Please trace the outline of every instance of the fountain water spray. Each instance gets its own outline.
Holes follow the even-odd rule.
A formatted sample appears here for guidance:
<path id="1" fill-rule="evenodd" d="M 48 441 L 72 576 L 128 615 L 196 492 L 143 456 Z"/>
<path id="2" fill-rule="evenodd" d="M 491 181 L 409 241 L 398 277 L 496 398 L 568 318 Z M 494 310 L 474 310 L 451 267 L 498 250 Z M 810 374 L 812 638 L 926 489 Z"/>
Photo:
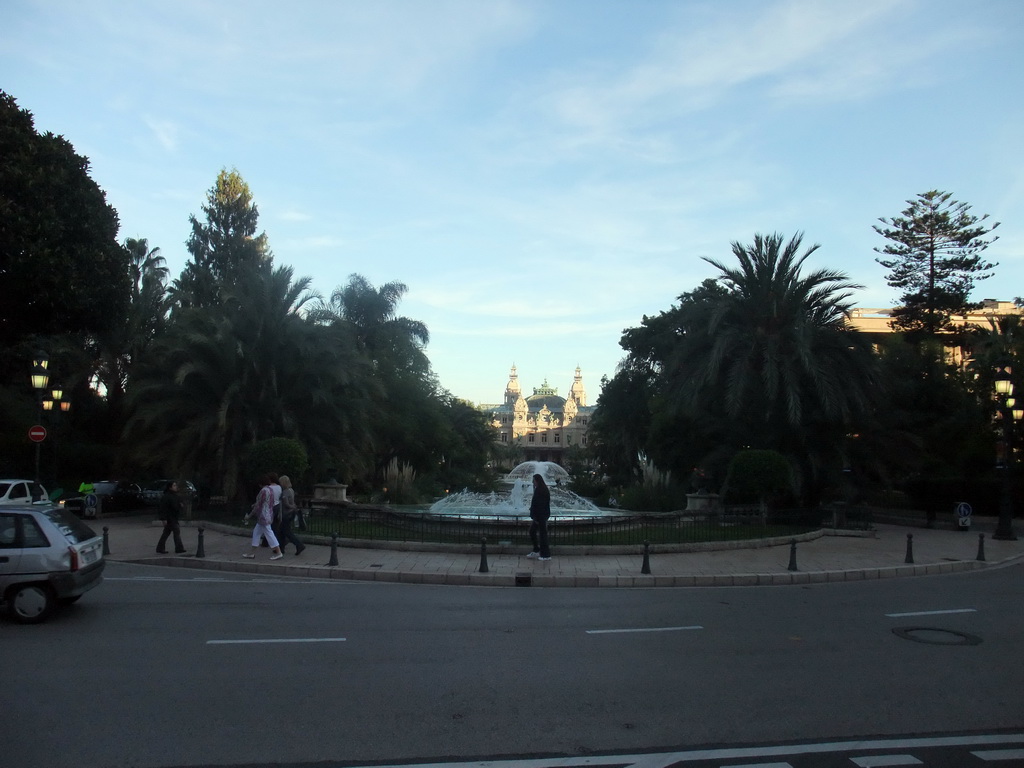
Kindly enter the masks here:
<path id="1" fill-rule="evenodd" d="M 475 515 L 487 517 L 521 517 L 529 514 L 529 507 L 532 496 L 532 478 L 535 473 L 541 475 L 550 489 L 552 518 L 559 519 L 582 517 L 606 516 L 615 513 L 602 509 L 568 489 L 569 475 L 562 467 L 551 462 L 528 461 L 520 464 L 505 476 L 504 482 L 509 486 L 509 491 L 484 493 L 465 490 L 450 495 L 432 504 L 429 509 L 430 513 L 445 516 L 458 516 Z"/>

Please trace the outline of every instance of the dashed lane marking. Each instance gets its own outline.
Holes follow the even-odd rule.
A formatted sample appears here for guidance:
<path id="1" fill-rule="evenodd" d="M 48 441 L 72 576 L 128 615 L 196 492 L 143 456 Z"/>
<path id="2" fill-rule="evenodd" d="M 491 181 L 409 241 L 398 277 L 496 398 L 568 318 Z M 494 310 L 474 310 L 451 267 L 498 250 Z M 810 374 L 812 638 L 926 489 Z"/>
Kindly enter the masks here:
<path id="1" fill-rule="evenodd" d="M 1003 749 L 1001 750 L 983 750 L 970 752 L 972 755 L 984 761 L 988 762 L 1009 760 L 1024 761 L 1024 749 Z"/>
<path id="2" fill-rule="evenodd" d="M 345 642 L 347 638 L 341 637 L 339 638 L 289 638 L 267 639 L 258 639 L 210 640 L 206 641 L 206 645 L 227 645 L 250 644 L 270 644 L 295 643 Z"/>
<path id="3" fill-rule="evenodd" d="M 705 627 L 698 625 L 691 626 L 663 627 L 641 628 L 627 628 L 594 630 L 586 630 L 586 634 L 605 634 L 628 633 L 662 632 L 673 631 L 701 630 Z"/>

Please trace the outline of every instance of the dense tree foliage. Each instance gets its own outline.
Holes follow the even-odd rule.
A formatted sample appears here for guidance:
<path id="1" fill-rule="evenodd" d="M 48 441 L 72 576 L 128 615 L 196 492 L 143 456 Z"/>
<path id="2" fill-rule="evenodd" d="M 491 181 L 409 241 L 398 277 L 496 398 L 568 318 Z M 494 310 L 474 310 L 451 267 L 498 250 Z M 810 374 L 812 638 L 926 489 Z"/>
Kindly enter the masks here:
<path id="1" fill-rule="evenodd" d="M 611 444 L 637 446 L 661 467 L 685 476 L 695 471 L 716 473 L 721 481 L 730 458 L 741 448 L 771 449 L 791 460 L 805 501 L 812 504 L 830 477 L 843 469 L 847 433 L 870 413 L 875 376 L 869 344 L 846 324 L 850 292 L 856 288 L 841 272 L 819 269 L 804 275 L 801 267 L 817 246 L 800 253 L 801 238 L 798 234 L 785 243 L 780 235 L 757 236 L 751 246 L 733 243 L 736 268 L 708 258 L 721 274 L 717 281 L 680 297 L 680 305 L 656 318 L 645 318 L 642 328 L 626 330 L 621 343 L 630 355 L 599 401 L 598 439 L 604 448 Z M 614 411 L 628 403 L 634 415 L 645 401 L 650 411 L 649 428 L 644 434 L 645 419 L 625 433 L 621 432 L 630 414 Z"/>
<path id="2" fill-rule="evenodd" d="M 125 433 L 127 443 L 140 447 L 140 454 L 168 461 L 182 475 L 201 477 L 230 497 L 245 486 L 244 463 L 247 450 L 261 440 L 279 436 L 300 439 L 313 457 L 314 469 L 345 466 L 346 457 L 359 455 L 369 429 L 364 417 L 369 379 L 351 341 L 311 323 L 299 313 L 308 298 L 308 279 L 293 281 L 291 267 L 265 268 L 250 273 L 229 288 L 219 284 L 220 307 L 179 309 L 164 338 L 156 345 L 131 393 L 132 414 Z"/>
<path id="3" fill-rule="evenodd" d="M 0 279 L 4 287 L 4 300 L 0 305 L 0 347 L 10 350 L 33 338 L 100 332 L 119 323 L 130 294 L 126 252 L 117 242 L 118 216 L 89 174 L 89 159 L 77 154 L 66 139 L 51 133 L 37 134 L 31 113 L 19 108 L 14 98 L 0 90 Z M 0 366 L 23 366 L 29 357 L 4 355 Z M 0 370 L 0 378 L 8 380 L 10 368 Z"/>
<path id="4" fill-rule="evenodd" d="M 117 243 L 117 216 L 89 175 L 89 164 L 60 136 L 36 134 L 31 116 L 0 91 L 0 273 L 10 298 L 0 310 L 0 342 L 12 353 L 0 359 L 0 455 L 8 475 L 27 475 L 31 459 L 24 433 L 39 415 L 35 394 L 27 388 L 28 360 L 39 345 L 50 351 L 53 383 L 62 385 L 74 410 L 46 424 L 62 441 L 46 444 L 43 463 L 85 480 L 101 476 L 189 476 L 208 492 L 249 499 L 254 466 L 272 465 L 277 445 L 304 460 L 288 461 L 300 492 L 329 477 L 349 483 L 355 492 L 378 494 L 396 473 L 409 480 L 402 493 L 426 496 L 490 482 L 486 462 L 518 463 L 516 445 L 497 452 L 484 414 L 440 387 L 427 359 L 428 328 L 397 311 L 408 287 L 396 281 L 376 287 L 357 273 L 324 300 L 288 266 L 275 266 L 252 193 L 237 171 L 221 170 L 198 215 L 190 217 L 189 262 L 172 284 L 160 250 L 141 237 Z M 751 244 L 732 243 L 733 263 L 707 259 L 719 275 L 680 295 L 677 304 L 622 334 L 625 357 L 613 378 L 604 381 L 586 450 L 572 446 L 574 465 L 596 458 L 615 484 L 666 489 L 662 508 L 676 508 L 686 489 L 734 490 L 768 500 L 792 488 L 806 506 L 858 484 L 847 500 L 872 487 L 933 488 L 945 481 L 991 476 L 996 438 L 992 384 L 996 369 L 1011 367 L 1018 393 L 1024 392 L 1024 334 L 1018 317 L 960 335 L 968 366 L 952 365 L 943 348 L 950 317 L 971 307 L 969 292 L 994 267 L 980 259 L 992 229 L 944 192 L 921 194 L 899 218 L 881 219 L 890 284 L 905 291 L 894 335 L 874 350 L 845 322 L 854 285 L 840 271 L 804 268 L 817 246 L 804 249 L 800 237 L 756 236 Z"/>
<path id="5" fill-rule="evenodd" d="M 875 231 L 889 241 L 884 247 L 874 249 L 890 258 L 877 259 L 878 263 L 890 270 L 887 281 L 890 286 L 902 290 L 899 307 L 893 314 L 893 327 L 903 331 L 933 337 L 938 333 L 956 331 L 951 322 L 952 315 L 963 314 L 977 306 L 969 300 L 975 281 L 988 278 L 996 265 L 983 261 L 981 253 L 998 238 L 984 239 L 999 223 L 987 227 L 981 224 L 988 218 L 987 214 L 980 217 L 970 214 L 971 205 L 953 200 L 950 193 L 932 190 L 918 195 L 898 217 L 879 219 L 884 226 L 874 225 Z"/>
<path id="6" fill-rule="evenodd" d="M 272 262 L 265 233 L 258 234 L 258 210 L 249 187 L 236 170 L 229 171 L 222 169 L 202 208 L 206 218 L 202 221 L 194 215 L 190 217 L 191 232 L 187 244 L 190 257 L 179 279 L 175 281 L 172 292 L 178 306 L 205 308 L 216 305 L 221 299 L 220 291 L 229 289 L 246 275 L 264 269 Z"/>
<path id="7" fill-rule="evenodd" d="M 309 480 L 337 478 L 363 491 L 379 487 L 386 468 L 397 462 L 436 486 L 481 475 L 491 438 L 482 414 L 438 389 L 424 350 L 430 334 L 422 323 L 399 315 L 396 308 L 407 287 L 395 281 L 376 288 L 357 273 L 326 302 L 311 290 L 310 278 L 294 279 L 291 267 L 274 267 L 264 236 L 256 236 L 258 215 L 247 185 L 235 172 L 221 173 L 204 206 L 205 221 L 192 217 L 191 261 L 170 291 L 173 307 L 167 326 L 146 354 L 131 387 L 125 441 L 136 453 L 186 476 L 200 477 L 207 486 L 230 497 L 244 496 L 253 479 L 247 469 L 254 447 L 276 439 L 296 440 L 309 455 Z"/>

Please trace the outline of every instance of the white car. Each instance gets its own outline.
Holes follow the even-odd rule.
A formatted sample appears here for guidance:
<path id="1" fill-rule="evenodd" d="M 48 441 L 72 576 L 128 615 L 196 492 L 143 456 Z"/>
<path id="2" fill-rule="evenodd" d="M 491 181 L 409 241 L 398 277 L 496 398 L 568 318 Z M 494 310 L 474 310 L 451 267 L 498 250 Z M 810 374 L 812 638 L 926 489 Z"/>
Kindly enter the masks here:
<path id="1" fill-rule="evenodd" d="M 30 504 L 49 503 L 49 497 L 46 490 L 42 485 L 31 480 L 23 479 L 0 479 L 0 505 L 17 504 Z"/>
<path id="2" fill-rule="evenodd" d="M 72 603 L 101 582 L 104 568 L 103 539 L 77 517 L 61 508 L 53 505 L 12 505 L 0 507 L 0 601 L 5 603 L 12 618 L 21 623 L 36 623 L 42 621 L 59 605 Z"/>

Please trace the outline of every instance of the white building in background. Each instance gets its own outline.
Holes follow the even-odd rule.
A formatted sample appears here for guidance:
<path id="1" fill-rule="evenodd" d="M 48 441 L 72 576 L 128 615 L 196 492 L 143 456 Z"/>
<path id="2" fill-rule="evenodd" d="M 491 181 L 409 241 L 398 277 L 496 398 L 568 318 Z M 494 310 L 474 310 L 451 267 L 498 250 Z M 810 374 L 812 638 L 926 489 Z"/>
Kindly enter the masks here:
<path id="1" fill-rule="evenodd" d="M 587 398 L 580 367 L 576 368 L 573 382 L 566 397 L 559 396 L 557 388 L 549 386 L 546 379 L 541 387 L 533 388 L 533 395 L 524 396 L 515 365 L 513 365 L 506 385 L 503 403 L 479 405 L 480 410 L 486 413 L 495 432 L 495 440 L 498 444 L 521 448 L 523 461 L 548 461 L 562 464 L 563 454 L 573 446 L 586 447 L 590 421 L 596 407 L 587 405 Z"/>

